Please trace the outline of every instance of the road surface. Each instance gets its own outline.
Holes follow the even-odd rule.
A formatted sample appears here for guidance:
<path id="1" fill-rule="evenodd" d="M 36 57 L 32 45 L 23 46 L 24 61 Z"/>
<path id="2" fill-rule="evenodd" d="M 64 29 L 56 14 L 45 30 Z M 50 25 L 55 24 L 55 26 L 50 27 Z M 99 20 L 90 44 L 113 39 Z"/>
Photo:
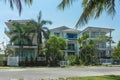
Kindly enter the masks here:
<path id="1" fill-rule="evenodd" d="M 112 75 L 112 74 L 116 75 L 120 75 L 120 67 L 89 67 L 81 68 L 77 68 L 73 67 L 75 68 L 30 68 L 14 69 L 0 69 L 0 80 L 16 80 L 20 79 L 29 80 L 33 80 L 48 79 L 56 79 L 66 77 L 73 77 L 88 76 L 93 76 L 108 75 Z"/>

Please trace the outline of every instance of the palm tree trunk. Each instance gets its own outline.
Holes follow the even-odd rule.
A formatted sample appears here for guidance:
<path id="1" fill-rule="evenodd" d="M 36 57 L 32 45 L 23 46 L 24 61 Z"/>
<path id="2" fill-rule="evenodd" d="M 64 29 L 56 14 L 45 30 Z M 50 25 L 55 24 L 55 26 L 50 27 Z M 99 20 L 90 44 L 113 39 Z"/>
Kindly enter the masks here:
<path id="1" fill-rule="evenodd" d="M 37 37 L 37 57 L 39 54 L 39 34 Z"/>

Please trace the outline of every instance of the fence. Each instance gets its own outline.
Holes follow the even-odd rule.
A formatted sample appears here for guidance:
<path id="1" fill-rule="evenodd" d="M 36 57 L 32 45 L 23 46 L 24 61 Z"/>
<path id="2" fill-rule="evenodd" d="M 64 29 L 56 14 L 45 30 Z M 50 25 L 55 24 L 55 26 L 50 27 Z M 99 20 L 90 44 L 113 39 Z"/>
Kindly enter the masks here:
<path id="1" fill-rule="evenodd" d="M 104 65 L 105 63 L 105 65 L 108 64 L 112 64 L 113 63 L 113 59 L 100 59 L 100 63 Z"/>
<path id="2" fill-rule="evenodd" d="M 3 66 L 4 65 L 3 60 L 3 58 L 0 58 L 0 66 Z"/>
<path id="3" fill-rule="evenodd" d="M 70 64 L 69 61 L 60 61 L 60 66 L 62 67 L 66 66 Z"/>
<path id="4" fill-rule="evenodd" d="M 120 64 L 120 59 L 113 59 L 113 64 L 117 65 Z"/>
<path id="5" fill-rule="evenodd" d="M 2 65 L 7 66 L 45 66 L 46 64 L 46 57 L 35 57 L 37 58 L 33 57 L 6 57 L 8 58 L 5 57 L 1 59 L 0 62 L 1 64 L 0 65 L 4 66 Z"/>
<path id="6" fill-rule="evenodd" d="M 7 60 L 7 65 L 10 66 L 19 66 L 19 57 L 8 57 Z"/>

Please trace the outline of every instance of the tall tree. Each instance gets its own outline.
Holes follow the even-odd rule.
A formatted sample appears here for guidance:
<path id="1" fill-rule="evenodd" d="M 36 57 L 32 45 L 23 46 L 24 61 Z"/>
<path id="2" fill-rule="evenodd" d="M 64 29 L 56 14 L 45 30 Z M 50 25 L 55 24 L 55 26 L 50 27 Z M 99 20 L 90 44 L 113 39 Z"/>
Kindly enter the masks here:
<path id="1" fill-rule="evenodd" d="M 116 59 L 120 59 L 120 47 L 115 47 L 112 53 L 112 57 Z"/>
<path id="2" fill-rule="evenodd" d="M 13 10 L 15 4 L 19 12 L 19 14 L 21 14 L 22 8 L 22 2 L 24 2 L 29 5 L 31 5 L 33 1 L 34 0 L 4 0 L 6 3 L 8 1 L 10 5 L 10 6 Z"/>
<path id="3" fill-rule="evenodd" d="M 42 15 L 41 11 L 40 10 L 38 17 L 37 16 L 37 21 L 33 20 L 32 19 L 29 23 L 28 21 L 28 26 L 32 26 L 32 29 L 34 33 L 34 34 L 32 35 L 37 36 L 37 41 L 38 49 L 37 47 L 38 51 L 37 49 L 38 56 L 40 53 L 41 48 L 42 50 L 42 42 L 44 41 L 42 41 L 44 37 L 45 40 L 49 38 L 49 30 L 46 26 L 45 28 L 45 25 L 50 24 L 52 24 L 52 22 L 47 20 L 43 20 L 41 19 Z"/>
<path id="4" fill-rule="evenodd" d="M 56 64 L 56 61 L 59 60 L 60 56 L 61 57 L 63 53 L 62 49 L 63 51 L 66 47 L 66 41 L 62 38 L 54 36 L 51 36 L 46 42 L 46 46 L 45 44 L 46 48 L 46 55 L 48 56 L 48 60 L 51 62 L 55 62 L 53 63 Z"/>
<path id="5" fill-rule="evenodd" d="M 120 47 L 120 40 L 117 45 L 117 47 Z"/>
<path id="6" fill-rule="evenodd" d="M 5 50 L 4 51 L 6 57 L 11 56 L 13 56 L 14 52 L 11 48 L 7 46 Z"/>
<path id="7" fill-rule="evenodd" d="M 77 28 L 80 26 L 87 24 L 90 19 L 92 18 L 97 19 L 101 14 L 101 12 L 102 14 L 104 10 L 107 14 L 112 16 L 113 17 L 114 16 L 116 11 L 115 8 L 115 0 L 82 0 L 82 3 L 83 11 L 76 25 L 76 29 Z M 60 4 L 58 6 L 59 8 L 64 10 L 66 8 L 64 7 L 68 7 L 71 6 L 73 2 L 77 1 L 81 1 L 79 0 L 62 0 Z"/>
<path id="8" fill-rule="evenodd" d="M 9 34 L 13 35 L 12 36 L 10 42 L 14 42 L 15 45 L 19 45 L 20 46 L 19 50 L 20 48 L 20 54 L 19 54 L 21 57 L 23 46 L 23 45 L 27 45 L 25 44 L 30 45 L 32 44 L 32 42 L 29 35 L 28 36 L 30 28 L 25 26 L 24 24 L 20 24 L 16 22 L 17 23 L 13 23 L 13 25 L 15 28 L 9 31 Z M 26 42 L 28 43 L 25 43 Z"/>
<path id="9" fill-rule="evenodd" d="M 80 55 L 81 63 L 87 65 L 92 64 L 94 60 L 95 56 L 96 57 L 95 55 L 96 49 L 97 51 L 94 41 L 90 39 L 88 40 L 86 39 L 90 37 L 89 36 L 86 32 L 86 34 L 82 34 L 84 35 L 80 38 L 78 38 L 78 41 L 80 45 Z"/>
<path id="10" fill-rule="evenodd" d="M 81 54 L 81 60 L 83 64 L 87 65 L 92 64 L 93 60 L 94 62 L 94 57 L 96 57 L 95 54 L 96 48 L 94 44 L 85 44 L 87 45 L 83 45 L 80 52 Z"/>
<path id="11" fill-rule="evenodd" d="M 83 34 L 83 36 L 79 38 L 78 37 L 78 41 L 79 43 L 81 47 L 83 43 L 84 44 L 86 39 L 90 37 L 89 36 L 86 32 L 86 34 Z"/>
<path id="12" fill-rule="evenodd" d="M 120 40 L 117 45 L 117 47 L 115 47 L 112 53 L 114 54 L 112 54 L 113 58 L 120 59 Z"/>

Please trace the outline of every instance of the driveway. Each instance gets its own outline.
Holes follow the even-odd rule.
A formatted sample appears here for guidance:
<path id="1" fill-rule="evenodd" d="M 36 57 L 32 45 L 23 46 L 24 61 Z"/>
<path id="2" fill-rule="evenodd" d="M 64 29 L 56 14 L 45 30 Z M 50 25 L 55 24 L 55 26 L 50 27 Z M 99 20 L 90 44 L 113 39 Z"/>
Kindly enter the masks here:
<path id="1" fill-rule="evenodd" d="M 0 72 L 0 80 L 13 80 L 22 79 L 24 78 L 26 80 L 33 80 L 48 79 L 55 79 L 65 77 L 73 77 L 88 76 L 93 76 L 108 75 L 112 75 L 112 74 L 116 75 L 120 75 L 120 67 L 89 67 L 81 68 L 77 68 L 73 67 L 75 68 L 30 68 L 14 69 L 1 69 Z"/>

